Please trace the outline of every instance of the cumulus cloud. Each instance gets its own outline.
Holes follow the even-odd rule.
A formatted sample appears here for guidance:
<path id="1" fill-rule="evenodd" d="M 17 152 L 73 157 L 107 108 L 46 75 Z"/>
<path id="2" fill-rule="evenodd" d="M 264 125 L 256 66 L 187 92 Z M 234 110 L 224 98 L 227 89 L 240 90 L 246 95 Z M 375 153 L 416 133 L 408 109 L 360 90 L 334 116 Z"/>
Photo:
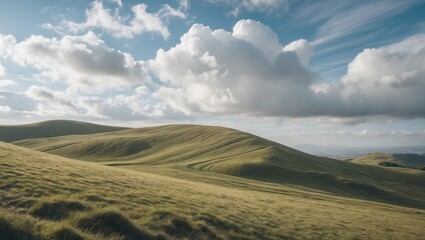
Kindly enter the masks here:
<path id="1" fill-rule="evenodd" d="M 231 14 L 236 16 L 242 11 L 257 12 L 261 12 L 269 14 L 276 13 L 286 12 L 289 7 L 289 0 L 208 0 L 210 3 L 227 6 L 231 8 Z"/>
<path id="2" fill-rule="evenodd" d="M 221 29 L 213 31 L 208 27 L 196 23 L 181 39 L 181 43 L 167 51 L 159 50 L 155 59 L 149 62 L 150 68 L 164 84 L 154 95 L 164 100 L 171 106 L 188 114 L 199 112 L 220 114 L 245 113 L 255 115 L 279 115 L 283 114 L 296 115 L 303 114 L 311 101 L 310 98 L 312 90 L 308 87 L 312 81 L 312 75 L 300 61 L 296 51 L 283 51 L 284 47 L 279 42 L 276 35 L 266 26 L 258 22 L 250 20 L 242 20 L 235 25 L 232 33 Z"/>
<path id="3" fill-rule="evenodd" d="M 119 15 L 119 9 L 117 8 L 114 12 L 110 9 L 104 7 L 103 2 L 97 0 L 91 3 L 91 7 L 85 11 L 86 18 L 85 22 L 78 23 L 70 21 L 66 21 L 64 22 L 68 29 L 75 33 L 85 30 L 97 28 L 105 31 L 116 38 L 132 38 L 137 35 L 147 32 L 159 33 L 164 38 L 168 38 L 170 34 L 165 22 L 164 21 L 171 17 L 186 18 L 186 14 L 180 9 L 176 9 L 165 3 L 157 13 L 151 13 L 147 12 L 148 6 L 144 3 L 135 5 L 131 8 L 134 15 L 133 17 Z M 116 1 L 120 8 L 122 5 L 121 1 Z"/>
<path id="4" fill-rule="evenodd" d="M 121 87 L 127 87 L 134 84 L 146 82 L 150 80 L 144 61 L 136 61 L 130 54 L 110 48 L 93 32 L 89 32 L 81 36 L 65 36 L 60 39 L 52 38 L 48 38 L 38 35 L 33 35 L 26 39 L 17 43 L 15 38 L 11 36 L 0 36 L 4 43 L 0 39 L 0 50 L 14 61 L 24 66 L 31 66 L 40 71 L 35 77 L 42 79 L 50 79 L 56 81 L 64 80 L 72 89 L 79 90 L 86 90 L 99 91 L 112 88 Z"/>
<path id="5" fill-rule="evenodd" d="M 347 73 L 342 79 L 341 83 L 336 86 L 330 86 L 329 93 L 338 92 L 342 102 L 344 102 L 349 106 L 357 106 L 357 111 L 353 114 L 360 115 L 385 115 L 405 117 L 425 117 L 425 79 L 425 34 L 420 34 L 408 38 L 397 43 L 379 48 L 370 49 L 366 49 L 359 53 L 349 65 Z"/>
<path id="6" fill-rule="evenodd" d="M 395 44 L 375 49 L 365 49 L 350 63 L 347 73 L 339 83 L 319 83 L 314 80 L 316 75 L 307 69 L 308 62 L 314 50 L 307 40 L 301 39 L 284 46 L 280 44 L 276 34 L 269 28 L 261 23 L 250 20 L 240 20 L 234 27 L 232 33 L 221 29 L 215 30 L 197 23 L 181 38 L 181 42 L 167 51 L 160 49 L 155 58 L 149 62 L 149 68 L 163 83 L 153 95 L 162 99 L 174 108 L 189 114 L 199 113 L 216 114 L 240 114 L 270 116 L 306 117 L 325 116 L 335 119 L 341 118 L 345 122 L 354 124 L 366 120 L 365 116 L 416 117 L 425 117 L 425 81 L 425 35 L 417 35 Z"/>

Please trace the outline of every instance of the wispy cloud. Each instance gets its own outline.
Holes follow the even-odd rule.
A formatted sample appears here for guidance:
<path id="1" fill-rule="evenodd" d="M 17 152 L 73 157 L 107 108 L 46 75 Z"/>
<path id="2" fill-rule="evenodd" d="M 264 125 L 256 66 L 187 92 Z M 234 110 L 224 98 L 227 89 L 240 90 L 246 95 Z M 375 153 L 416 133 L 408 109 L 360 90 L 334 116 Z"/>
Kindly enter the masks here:
<path id="1" fill-rule="evenodd" d="M 280 14 L 288 10 L 290 5 L 288 0 L 206 0 L 209 2 L 214 4 L 227 6 L 231 9 L 230 14 L 235 16 L 239 15 L 242 11 L 255 12 L 260 12 L 269 14 L 276 13 Z"/>
<path id="2" fill-rule="evenodd" d="M 295 16 L 296 19 L 306 23 L 319 23 L 320 25 L 315 36 L 313 43 L 315 45 L 319 45 L 327 43 L 331 41 L 352 35 L 376 29 L 389 18 L 405 11 L 421 2 L 420 0 L 392 1 L 378 0 L 380 1 L 342 1 L 338 2 L 332 1 L 318 1 L 312 4 L 307 4 L 300 6 Z"/>

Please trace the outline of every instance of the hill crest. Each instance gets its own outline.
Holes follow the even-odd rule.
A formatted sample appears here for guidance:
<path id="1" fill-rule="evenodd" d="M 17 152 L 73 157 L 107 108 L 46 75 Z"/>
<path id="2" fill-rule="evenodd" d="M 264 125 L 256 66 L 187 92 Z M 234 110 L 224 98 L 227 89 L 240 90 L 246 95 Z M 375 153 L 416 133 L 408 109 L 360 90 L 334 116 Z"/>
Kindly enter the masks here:
<path id="1" fill-rule="evenodd" d="M 128 129 L 123 127 L 116 127 L 69 120 L 52 120 L 40 122 L 18 125 L 0 125 L 0 141 L 11 142 L 27 139 L 44 138 L 61 136 L 74 135 L 92 134 L 99 133 L 116 131 Z"/>

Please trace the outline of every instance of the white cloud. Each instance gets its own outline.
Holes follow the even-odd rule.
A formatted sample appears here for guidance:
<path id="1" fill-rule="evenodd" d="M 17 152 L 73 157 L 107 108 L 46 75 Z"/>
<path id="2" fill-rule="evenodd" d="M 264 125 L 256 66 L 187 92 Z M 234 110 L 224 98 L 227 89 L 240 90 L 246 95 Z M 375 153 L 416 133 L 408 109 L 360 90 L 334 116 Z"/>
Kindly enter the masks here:
<path id="1" fill-rule="evenodd" d="M 59 40 L 55 38 L 48 38 L 38 35 L 34 35 L 18 43 L 14 38 L 6 36 L 12 44 L 7 45 L 8 49 L 0 48 L 0 51 L 5 51 L 8 57 L 24 66 L 32 66 L 40 71 L 35 77 L 42 79 L 48 79 L 56 81 L 64 80 L 74 90 L 83 90 L 100 91 L 113 88 L 127 87 L 135 84 L 147 82 L 150 78 L 147 72 L 144 62 L 135 60 L 131 55 L 108 47 L 94 32 L 89 32 L 82 36 L 65 36 Z"/>
<path id="2" fill-rule="evenodd" d="M 237 16 L 240 12 L 245 10 L 251 12 L 261 12 L 269 14 L 286 12 L 289 8 L 289 0 L 208 0 L 210 3 L 227 6 L 231 8 L 231 14 Z"/>
<path id="3" fill-rule="evenodd" d="M 0 57 L 6 57 L 12 55 L 16 42 L 16 38 L 14 36 L 10 35 L 4 35 L 0 34 Z"/>
<path id="4" fill-rule="evenodd" d="M 6 73 L 6 69 L 5 68 L 1 63 L 0 61 L 0 77 L 5 75 Z"/>
<path id="5" fill-rule="evenodd" d="M 20 93 L 0 90 L 0 119 L 20 119 L 24 117 L 35 118 L 73 118 L 90 120 L 97 119 L 108 119 L 124 121 L 149 120 L 165 119 L 172 120 L 178 120 L 187 119 L 187 116 L 169 107 L 166 103 L 154 102 L 140 94 L 124 95 L 123 94 L 110 97 L 86 96 L 76 93 L 52 90 L 42 86 L 37 86 L 33 85 L 24 92 Z"/>
<path id="6" fill-rule="evenodd" d="M 312 56 L 314 52 L 314 48 L 313 47 L 307 40 L 303 39 L 299 39 L 299 40 L 294 41 L 287 45 L 283 48 L 283 51 L 291 51 L 295 52 L 298 56 L 302 64 L 307 67 L 311 57 Z"/>
<path id="7" fill-rule="evenodd" d="M 2 80 L 0 80 L 0 90 L 15 86 L 18 84 L 17 82 L 12 80 L 6 79 Z"/>
<path id="8" fill-rule="evenodd" d="M 37 109 L 38 113 L 41 113 L 49 115 L 72 114 L 78 114 L 78 109 L 72 102 L 72 98 L 66 94 L 58 91 L 53 91 L 48 89 L 44 87 L 36 86 L 32 86 L 24 93 L 29 97 L 37 101 Z"/>
<path id="9" fill-rule="evenodd" d="M 151 93 L 151 90 L 146 86 L 139 86 L 141 87 L 137 87 L 135 90 L 135 93 L 141 95 L 147 95 Z"/>
<path id="10" fill-rule="evenodd" d="M 349 65 L 347 74 L 342 79 L 341 85 L 337 91 L 339 91 L 343 101 L 351 103 L 350 106 L 361 105 L 358 114 L 371 115 L 377 114 L 407 117 L 425 117 L 425 34 L 419 34 L 394 44 L 374 49 L 366 49 L 359 53 Z"/>
<path id="11" fill-rule="evenodd" d="M 347 74 L 338 82 L 329 84 L 314 82 L 314 75 L 306 68 L 313 49 L 306 40 L 301 39 L 284 46 L 280 45 L 276 35 L 266 25 L 250 20 L 241 20 L 235 26 L 232 33 L 221 29 L 214 31 L 204 25 L 196 24 L 181 38 L 181 42 L 166 52 L 160 48 L 154 60 L 149 61 L 149 67 L 163 83 L 153 95 L 162 99 L 174 108 L 189 114 L 203 113 L 212 114 L 240 114 L 270 116 L 310 117 L 313 116 L 328 117 L 342 123 L 354 124 L 369 120 L 368 116 L 407 117 L 425 117 L 425 81 L 425 35 L 417 35 L 395 44 L 375 49 L 365 49 L 350 63 Z"/>
<path id="12" fill-rule="evenodd" d="M 111 9 L 105 8 L 102 1 L 97 0 L 91 3 L 91 8 L 87 9 L 85 13 L 86 17 L 86 22 L 78 23 L 70 21 L 65 21 L 65 24 L 72 32 L 76 33 L 84 30 L 97 28 L 103 30 L 117 38 L 132 38 L 136 35 L 139 35 L 146 32 L 160 33 L 163 38 L 168 38 L 170 34 L 165 22 L 163 21 L 171 17 L 185 18 L 187 16 L 179 9 L 175 9 L 167 4 L 163 5 L 157 13 L 151 13 L 147 12 L 147 5 L 143 3 L 132 6 L 133 17 L 119 15 L 119 9 L 115 9 L 114 13 Z"/>
<path id="13" fill-rule="evenodd" d="M 232 114 L 239 113 L 255 115 L 302 115 L 310 107 L 306 104 L 310 103 L 311 91 L 308 86 L 312 80 L 310 72 L 301 64 L 297 53 L 290 51 L 283 51 L 283 47 L 278 41 L 276 34 L 263 24 L 250 20 L 241 20 L 235 26 L 232 33 L 221 29 L 214 31 L 207 27 L 196 23 L 181 39 L 181 43 L 167 51 L 159 50 L 155 59 L 149 62 L 149 66 L 164 84 L 154 95 L 164 100 L 171 106 L 188 114 L 199 112 L 203 113 Z"/>

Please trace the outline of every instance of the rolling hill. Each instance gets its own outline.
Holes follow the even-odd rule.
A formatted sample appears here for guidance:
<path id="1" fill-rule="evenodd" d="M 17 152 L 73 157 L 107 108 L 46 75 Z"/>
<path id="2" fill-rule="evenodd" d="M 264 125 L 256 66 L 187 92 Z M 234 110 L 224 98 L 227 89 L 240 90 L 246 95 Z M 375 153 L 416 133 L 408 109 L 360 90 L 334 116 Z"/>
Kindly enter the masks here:
<path id="1" fill-rule="evenodd" d="M 98 134 L 24 140 L 13 143 L 36 150 L 69 158 L 100 163 L 106 165 L 130 169 L 144 172 L 148 171 L 197 181 L 207 181 L 207 173 L 217 173 L 259 181 L 277 184 L 289 185 L 340 196 L 362 199 L 419 208 L 425 208 L 425 175 L 411 175 L 387 170 L 379 167 L 357 164 L 310 155 L 260 137 L 228 128 L 196 125 L 170 125 L 165 126 L 134 129 Z"/>
<path id="2" fill-rule="evenodd" d="M 0 141 L 7 142 L 11 142 L 20 140 L 24 139 L 43 138 L 50 137 L 72 135 L 89 134 L 109 132 L 127 129 L 122 127 L 115 127 L 93 124 L 84 122 L 64 120 L 51 120 L 53 121 L 48 121 L 30 124 L 18 125 L 12 125 L 14 126 L 6 125 L 0 125 Z"/>
<path id="3" fill-rule="evenodd" d="M 0 236 L 4 239 L 114 239 L 280 239 L 421 239 L 425 234 L 425 211 L 423 210 L 339 197 L 280 184 L 270 184 L 209 172 L 207 177 L 218 182 L 227 183 L 227 187 L 196 181 L 192 181 L 143 172 L 139 172 L 69 159 L 0 142 Z"/>

